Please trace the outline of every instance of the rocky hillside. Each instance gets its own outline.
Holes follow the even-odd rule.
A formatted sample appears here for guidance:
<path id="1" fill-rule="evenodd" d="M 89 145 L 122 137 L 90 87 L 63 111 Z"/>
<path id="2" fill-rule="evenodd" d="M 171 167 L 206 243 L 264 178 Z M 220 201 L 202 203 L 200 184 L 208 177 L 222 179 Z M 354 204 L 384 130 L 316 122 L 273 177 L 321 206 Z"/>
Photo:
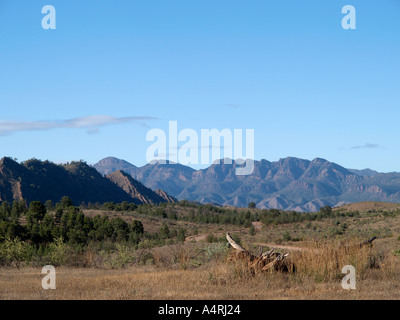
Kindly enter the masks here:
<path id="1" fill-rule="evenodd" d="M 146 203 L 158 203 L 168 201 L 134 179 L 130 176 L 126 174 L 128 182 L 120 184 L 121 180 L 117 178 L 118 173 L 114 173 L 111 177 L 107 178 L 101 175 L 97 170 L 83 162 L 74 162 L 63 165 L 58 165 L 48 161 L 41 161 L 34 159 L 18 163 L 9 158 L 4 158 L 0 160 L 0 201 L 11 201 L 24 199 L 28 202 L 36 200 L 44 202 L 50 200 L 57 203 L 64 196 L 70 197 L 75 205 L 79 205 L 83 202 L 88 203 L 121 202 L 126 201 L 139 204 Z M 124 174 L 120 173 L 122 180 Z"/>
<path id="2" fill-rule="evenodd" d="M 132 178 L 133 177 L 123 171 L 119 170 L 114 172 L 107 175 L 106 178 L 113 182 L 116 185 L 123 190 L 134 199 L 139 201 L 141 203 L 151 204 L 155 204 L 165 202 L 174 202 L 173 198 L 169 196 L 166 192 L 158 189 L 155 192 L 148 188 L 138 181 Z"/>

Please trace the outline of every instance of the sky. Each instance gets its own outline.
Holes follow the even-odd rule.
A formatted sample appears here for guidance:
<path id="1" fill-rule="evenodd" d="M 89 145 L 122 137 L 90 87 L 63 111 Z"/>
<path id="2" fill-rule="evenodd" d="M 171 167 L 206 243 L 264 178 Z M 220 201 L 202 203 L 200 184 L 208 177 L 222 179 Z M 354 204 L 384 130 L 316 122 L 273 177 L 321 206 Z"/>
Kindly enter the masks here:
<path id="1" fill-rule="evenodd" d="M 178 131 L 188 128 L 200 133 L 202 129 L 254 129 L 254 158 L 274 161 L 290 156 L 306 159 L 323 158 L 348 168 L 357 169 L 370 168 L 381 172 L 400 171 L 400 0 L 332 0 L 328 1 L 314 0 L 112 0 L 81 1 L 69 0 L 0 0 L 0 156 L 9 156 L 22 161 L 32 158 L 61 162 L 82 159 L 92 164 L 107 156 L 122 158 L 138 166 L 146 165 L 146 150 L 153 144 L 145 139 L 150 129 L 161 129 L 168 133 L 169 121 L 177 121 Z M 342 29 L 342 7 L 351 4 L 356 10 L 356 29 Z M 42 8 L 50 4 L 56 9 L 56 29 L 42 29 Z"/>

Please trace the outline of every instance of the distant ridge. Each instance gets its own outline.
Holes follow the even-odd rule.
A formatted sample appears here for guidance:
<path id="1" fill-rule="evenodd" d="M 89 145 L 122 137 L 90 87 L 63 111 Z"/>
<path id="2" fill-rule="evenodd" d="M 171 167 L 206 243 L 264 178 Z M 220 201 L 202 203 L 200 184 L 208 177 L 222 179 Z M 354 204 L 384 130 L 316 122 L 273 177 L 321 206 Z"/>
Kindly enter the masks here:
<path id="1" fill-rule="evenodd" d="M 124 171 L 130 174 L 131 174 L 130 170 L 137 168 L 134 165 L 124 160 L 119 159 L 114 157 L 108 157 L 101 160 L 96 164 L 94 166 L 95 169 L 100 172 L 104 175 L 106 175 L 119 170 Z"/>
<path id="2" fill-rule="evenodd" d="M 374 176 L 378 174 L 380 173 L 376 171 L 375 170 L 367 169 L 360 170 L 354 169 L 349 169 L 351 172 L 361 176 Z"/>
<path id="3" fill-rule="evenodd" d="M 347 169 L 335 163 L 319 158 L 308 160 L 292 157 L 288 157 L 272 162 L 265 160 L 255 161 L 254 172 L 248 176 L 235 176 L 236 161 L 229 164 L 222 160 L 220 164 L 214 163 L 205 169 L 197 170 L 178 164 L 150 164 L 140 167 L 130 165 L 124 171 L 128 173 L 134 178 L 153 190 L 161 189 L 180 200 L 185 199 L 202 203 L 216 203 L 223 205 L 246 207 L 249 202 L 255 202 L 258 208 L 277 208 L 286 210 L 305 211 L 318 211 L 320 207 L 327 205 L 336 206 L 359 201 L 369 201 L 400 202 L 400 173 L 382 173 L 369 169 L 359 170 Z M 108 166 L 106 162 L 101 161 L 94 166 L 99 172 L 103 173 L 111 171 L 121 163 L 119 159 L 113 158 L 112 165 Z"/>

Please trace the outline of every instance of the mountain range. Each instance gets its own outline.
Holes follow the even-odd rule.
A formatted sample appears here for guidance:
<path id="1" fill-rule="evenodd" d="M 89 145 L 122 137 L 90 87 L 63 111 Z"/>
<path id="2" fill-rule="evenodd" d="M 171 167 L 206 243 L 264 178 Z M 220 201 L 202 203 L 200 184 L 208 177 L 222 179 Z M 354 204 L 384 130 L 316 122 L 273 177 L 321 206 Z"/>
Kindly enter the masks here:
<path id="1" fill-rule="evenodd" d="M 369 169 L 359 170 L 347 169 L 339 165 L 320 158 L 309 160 L 289 157 L 272 162 L 265 160 L 255 161 L 253 174 L 246 176 L 235 175 L 236 162 L 224 159 L 204 169 L 196 170 L 190 167 L 170 162 L 150 164 L 138 167 L 126 161 L 111 157 L 106 158 L 91 166 L 82 161 L 60 164 L 32 159 L 20 163 L 6 157 L 0 160 L 0 201 L 11 201 L 24 199 L 28 202 L 35 200 L 44 202 L 50 200 L 57 203 L 64 196 L 69 196 L 75 204 L 88 203 L 121 202 L 125 201 L 141 204 L 155 204 L 165 202 L 172 202 L 185 199 L 196 202 L 232 206 L 245 207 L 251 202 L 255 202 L 258 208 L 273 208 L 300 211 L 318 211 L 320 207 L 327 205 L 334 207 L 353 202 L 368 201 L 400 202 L 400 172 L 382 173 Z"/>
<path id="2" fill-rule="evenodd" d="M 94 168 L 104 175 L 109 174 L 120 169 L 152 190 L 161 189 L 180 200 L 185 199 L 202 203 L 215 203 L 221 205 L 244 207 L 251 202 L 255 202 L 258 208 L 273 208 L 300 211 L 317 211 L 321 206 L 329 205 L 333 207 L 349 203 L 361 201 L 375 201 L 400 202 L 400 173 L 382 173 L 369 169 L 359 170 L 347 169 L 335 163 L 319 158 L 308 160 L 290 157 L 273 162 L 265 160 L 256 161 L 253 173 L 247 176 L 239 176 L 235 175 L 236 161 L 230 163 L 222 158 L 219 164 L 215 163 L 205 169 L 197 170 L 187 166 L 168 162 L 164 164 L 156 163 L 137 167 L 124 160 L 108 157 L 95 164 Z"/>
<path id="3" fill-rule="evenodd" d="M 33 159 L 20 163 L 18 163 L 10 158 L 5 157 L 0 160 L 0 201 L 6 201 L 11 203 L 15 200 L 38 201 L 44 202 L 51 199 L 55 203 L 60 201 L 63 196 L 69 196 L 75 205 L 79 205 L 83 202 L 87 204 L 91 202 L 94 203 L 114 202 L 119 203 L 125 201 L 138 204 L 154 204 L 164 202 L 172 202 L 176 200 L 164 191 L 160 190 L 153 191 L 134 179 L 128 174 L 120 170 L 114 171 L 108 175 L 104 176 L 95 169 L 84 162 L 73 162 L 62 165 L 58 165 L 48 161 L 41 161 Z"/>

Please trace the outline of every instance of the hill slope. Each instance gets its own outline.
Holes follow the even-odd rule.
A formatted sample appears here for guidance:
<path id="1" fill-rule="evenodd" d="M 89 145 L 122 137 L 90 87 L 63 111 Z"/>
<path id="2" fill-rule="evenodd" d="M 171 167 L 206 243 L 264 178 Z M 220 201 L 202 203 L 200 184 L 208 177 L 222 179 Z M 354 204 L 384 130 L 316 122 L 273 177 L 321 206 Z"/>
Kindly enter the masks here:
<path id="1" fill-rule="evenodd" d="M 126 201 L 139 204 L 144 203 L 157 203 L 166 201 L 156 193 L 142 185 L 129 176 L 129 180 L 132 185 L 139 186 L 135 194 L 128 193 L 112 181 L 102 176 L 97 170 L 83 162 L 74 162 L 63 165 L 57 165 L 48 161 L 41 161 L 34 159 L 26 161 L 20 164 L 9 158 L 4 158 L 0 160 L 0 201 L 9 201 L 24 199 L 28 202 L 36 200 L 44 202 L 50 200 L 57 203 L 64 196 L 69 196 L 76 206 L 84 202 L 97 202 L 101 203 L 108 202 L 121 202 Z"/>
<path id="2" fill-rule="evenodd" d="M 165 202 L 174 202 L 171 197 L 168 196 L 168 194 L 160 190 L 156 190 L 155 192 L 148 188 L 138 181 L 132 178 L 133 177 L 123 171 L 119 170 L 114 172 L 107 175 L 106 178 L 113 182 L 116 185 L 123 190 L 134 199 L 138 200 L 141 203 L 151 204 L 155 204 Z"/>

